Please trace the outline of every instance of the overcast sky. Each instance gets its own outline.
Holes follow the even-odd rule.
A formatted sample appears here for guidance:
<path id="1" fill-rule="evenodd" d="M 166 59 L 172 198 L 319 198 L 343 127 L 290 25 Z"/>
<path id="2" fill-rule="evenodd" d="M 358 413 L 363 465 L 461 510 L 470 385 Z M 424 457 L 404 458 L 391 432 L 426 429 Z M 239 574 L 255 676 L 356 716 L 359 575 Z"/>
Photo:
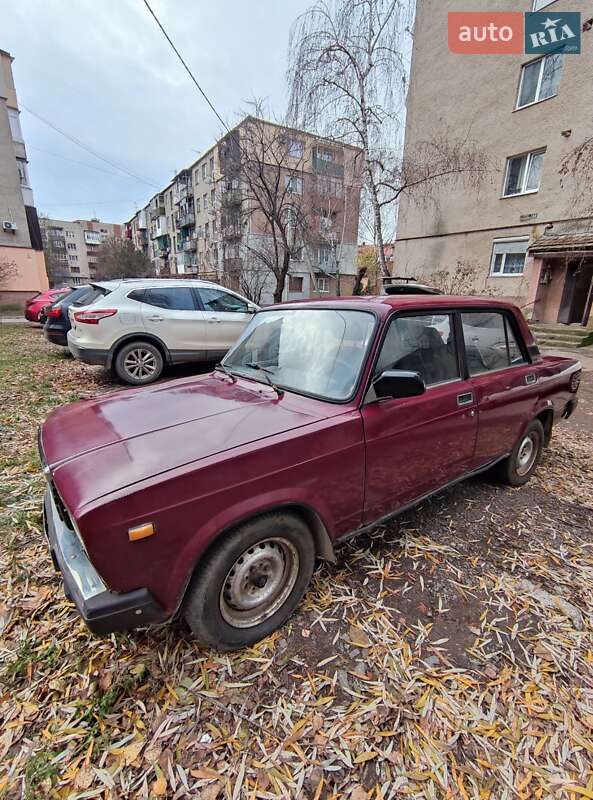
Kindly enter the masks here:
<path id="1" fill-rule="evenodd" d="M 0 46 L 14 57 L 13 68 L 29 162 L 30 176 L 38 211 L 60 219 L 99 217 L 108 222 L 124 222 L 181 168 L 188 165 L 220 136 L 221 127 L 190 79 L 141 0 L 13 0 L 3 9 Z M 311 4 L 311 0 L 149 0 L 150 4 L 224 120 L 232 124 L 251 97 L 266 98 L 277 116 L 285 111 L 285 67 L 289 30 L 293 20 Z M 129 177 L 74 144 L 27 111 L 25 107 L 149 183 Z"/>

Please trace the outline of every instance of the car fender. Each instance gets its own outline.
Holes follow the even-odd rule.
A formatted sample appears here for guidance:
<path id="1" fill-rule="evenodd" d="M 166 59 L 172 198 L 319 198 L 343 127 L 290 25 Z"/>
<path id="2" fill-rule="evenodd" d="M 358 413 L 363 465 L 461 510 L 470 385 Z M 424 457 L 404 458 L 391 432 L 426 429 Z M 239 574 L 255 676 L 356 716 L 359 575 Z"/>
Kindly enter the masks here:
<path id="1" fill-rule="evenodd" d="M 171 363 L 171 354 L 164 341 L 154 334 L 142 331 L 135 332 L 126 334 L 120 337 L 113 343 L 109 349 L 108 360 L 106 366 L 110 369 L 112 365 L 115 354 L 118 349 L 127 342 L 133 341 L 139 339 L 151 342 L 160 347 L 164 353 L 166 363 Z"/>
<path id="2" fill-rule="evenodd" d="M 177 608 L 181 604 L 188 584 L 199 562 L 217 540 L 238 526 L 258 516 L 280 510 L 294 510 L 296 514 L 304 518 L 311 529 L 318 557 L 334 562 L 333 540 L 328 509 L 318 507 L 323 503 L 316 502 L 313 506 L 307 492 L 294 488 L 290 492 L 284 489 L 273 492 L 268 492 L 263 496 L 255 496 L 235 505 L 228 506 L 219 513 L 208 519 L 192 535 L 188 536 L 187 544 L 177 556 L 171 570 L 171 587 L 179 587 L 177 603 Z"/>

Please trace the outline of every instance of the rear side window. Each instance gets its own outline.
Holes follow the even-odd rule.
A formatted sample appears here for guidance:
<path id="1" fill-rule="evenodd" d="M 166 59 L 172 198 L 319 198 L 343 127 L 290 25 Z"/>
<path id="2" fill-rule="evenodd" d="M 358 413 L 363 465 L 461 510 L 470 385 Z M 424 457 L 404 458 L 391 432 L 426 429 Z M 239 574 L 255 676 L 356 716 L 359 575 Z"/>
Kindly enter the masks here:
<path id="1" fill-rule="evenodd" d="M 375 370 L 375 377 L 388 369 L 418 372 L 428 386 L 460 378 L 452 317 L 448 314 L 422 316 L 399 316 L 392 321 L 388 329 Z"/>
<path id="2" fill-rule="evenodd" d="M 160 288 L 154 288 L 146 289 L 144 297 L 144 302 L 151 305 L 170 310 L 196 310 L 192 291 L 190 287 L 176 287 Z"/>
<path id="3" fill-rule="evenodd" d="M 466 354 L 469 372 L 472 376 L 524 363 L 524 358 L 507 316 L 499 312 L 469 312 L 461 315 Z"/>
<path id="4" fill-rule="evenodd" d="M 99 286 L 91 286 L 88 291 L 88 295 L 86 292 L 82 297 L 76 299 L 71 305 L 90 305 L 100 298 L 110 293 L 107 289 Z"/>
<path id="5" fill-rule="evenodd" d="M 221 290 L 210 288 L 201 288 L 198 290 L 203 306 L 206 311 L 246 313 L 248 310 L 247 303 L 235 296 Z"/>
<path id="6" fill-rule="evenodd" d="M 128 294 L 128 298 L 140 302 L 144 302 L 145 298 L 145 294 L 146 290 L 144 289 L 138 289 L 133 291 Z"/>

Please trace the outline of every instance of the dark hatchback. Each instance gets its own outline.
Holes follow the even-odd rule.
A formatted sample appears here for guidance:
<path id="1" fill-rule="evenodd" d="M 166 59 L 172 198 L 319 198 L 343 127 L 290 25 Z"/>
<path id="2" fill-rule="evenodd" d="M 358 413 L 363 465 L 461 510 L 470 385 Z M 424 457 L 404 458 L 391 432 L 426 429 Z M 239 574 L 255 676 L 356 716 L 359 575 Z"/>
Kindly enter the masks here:
<path id="1" fill-rule="evenodd" d="M 68 348 L 67 334 L 71 327 L 68 309 L 71 305 L 83 305 L 91 301 L 92 296 L 96 291 L 94 287 L 89 285 L 83 285 L 75 288 L 66 295 L 49 307 L 45 312 L 46 320 L 44 326 L 44 335 L 48 342 Z"/>

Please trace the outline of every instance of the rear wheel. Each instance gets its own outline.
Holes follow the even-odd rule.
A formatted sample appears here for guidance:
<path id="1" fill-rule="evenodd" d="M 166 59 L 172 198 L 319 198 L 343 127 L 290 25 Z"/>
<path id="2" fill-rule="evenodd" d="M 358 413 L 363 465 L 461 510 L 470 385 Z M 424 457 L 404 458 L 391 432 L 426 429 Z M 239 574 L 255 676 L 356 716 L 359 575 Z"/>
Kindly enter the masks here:
<path id="1" fill-rule="evenodd" d="M 164 360 L 158 348 L 149 342 L 141 341 L 135 341 L 125 345 L 119 350 L 114 363 L 114 368 L 117 375 L 124 382 L 134 385 L 141 385 L 150 383 L 158 379 L 162 373 L 164 365 Z"/>
<path id="2" fill-rule="evenodd" d="M 241 525 L 214 547 L 199 565 L 190 583 L 184 603 L 184 615 L 197 639 L 220 650 L 232 650 L 253 644 L 268 635 L 285 622 L 298 605 L 309 583 L 315 563 L 314 543 L 308 527 L 298 518 L 286 513 L 272 513 Z"/>
<path id="3" fill-rule="evenodd" d="M 533 420 L 519 440 L 508 458 L 496 465 L 495 470 L 496 477 L 502 482 L 511 486 L 520 486 L 525 484 L 534 473 L 541 458 L 545 437 L 543 426 L 539 420 Z"/>

